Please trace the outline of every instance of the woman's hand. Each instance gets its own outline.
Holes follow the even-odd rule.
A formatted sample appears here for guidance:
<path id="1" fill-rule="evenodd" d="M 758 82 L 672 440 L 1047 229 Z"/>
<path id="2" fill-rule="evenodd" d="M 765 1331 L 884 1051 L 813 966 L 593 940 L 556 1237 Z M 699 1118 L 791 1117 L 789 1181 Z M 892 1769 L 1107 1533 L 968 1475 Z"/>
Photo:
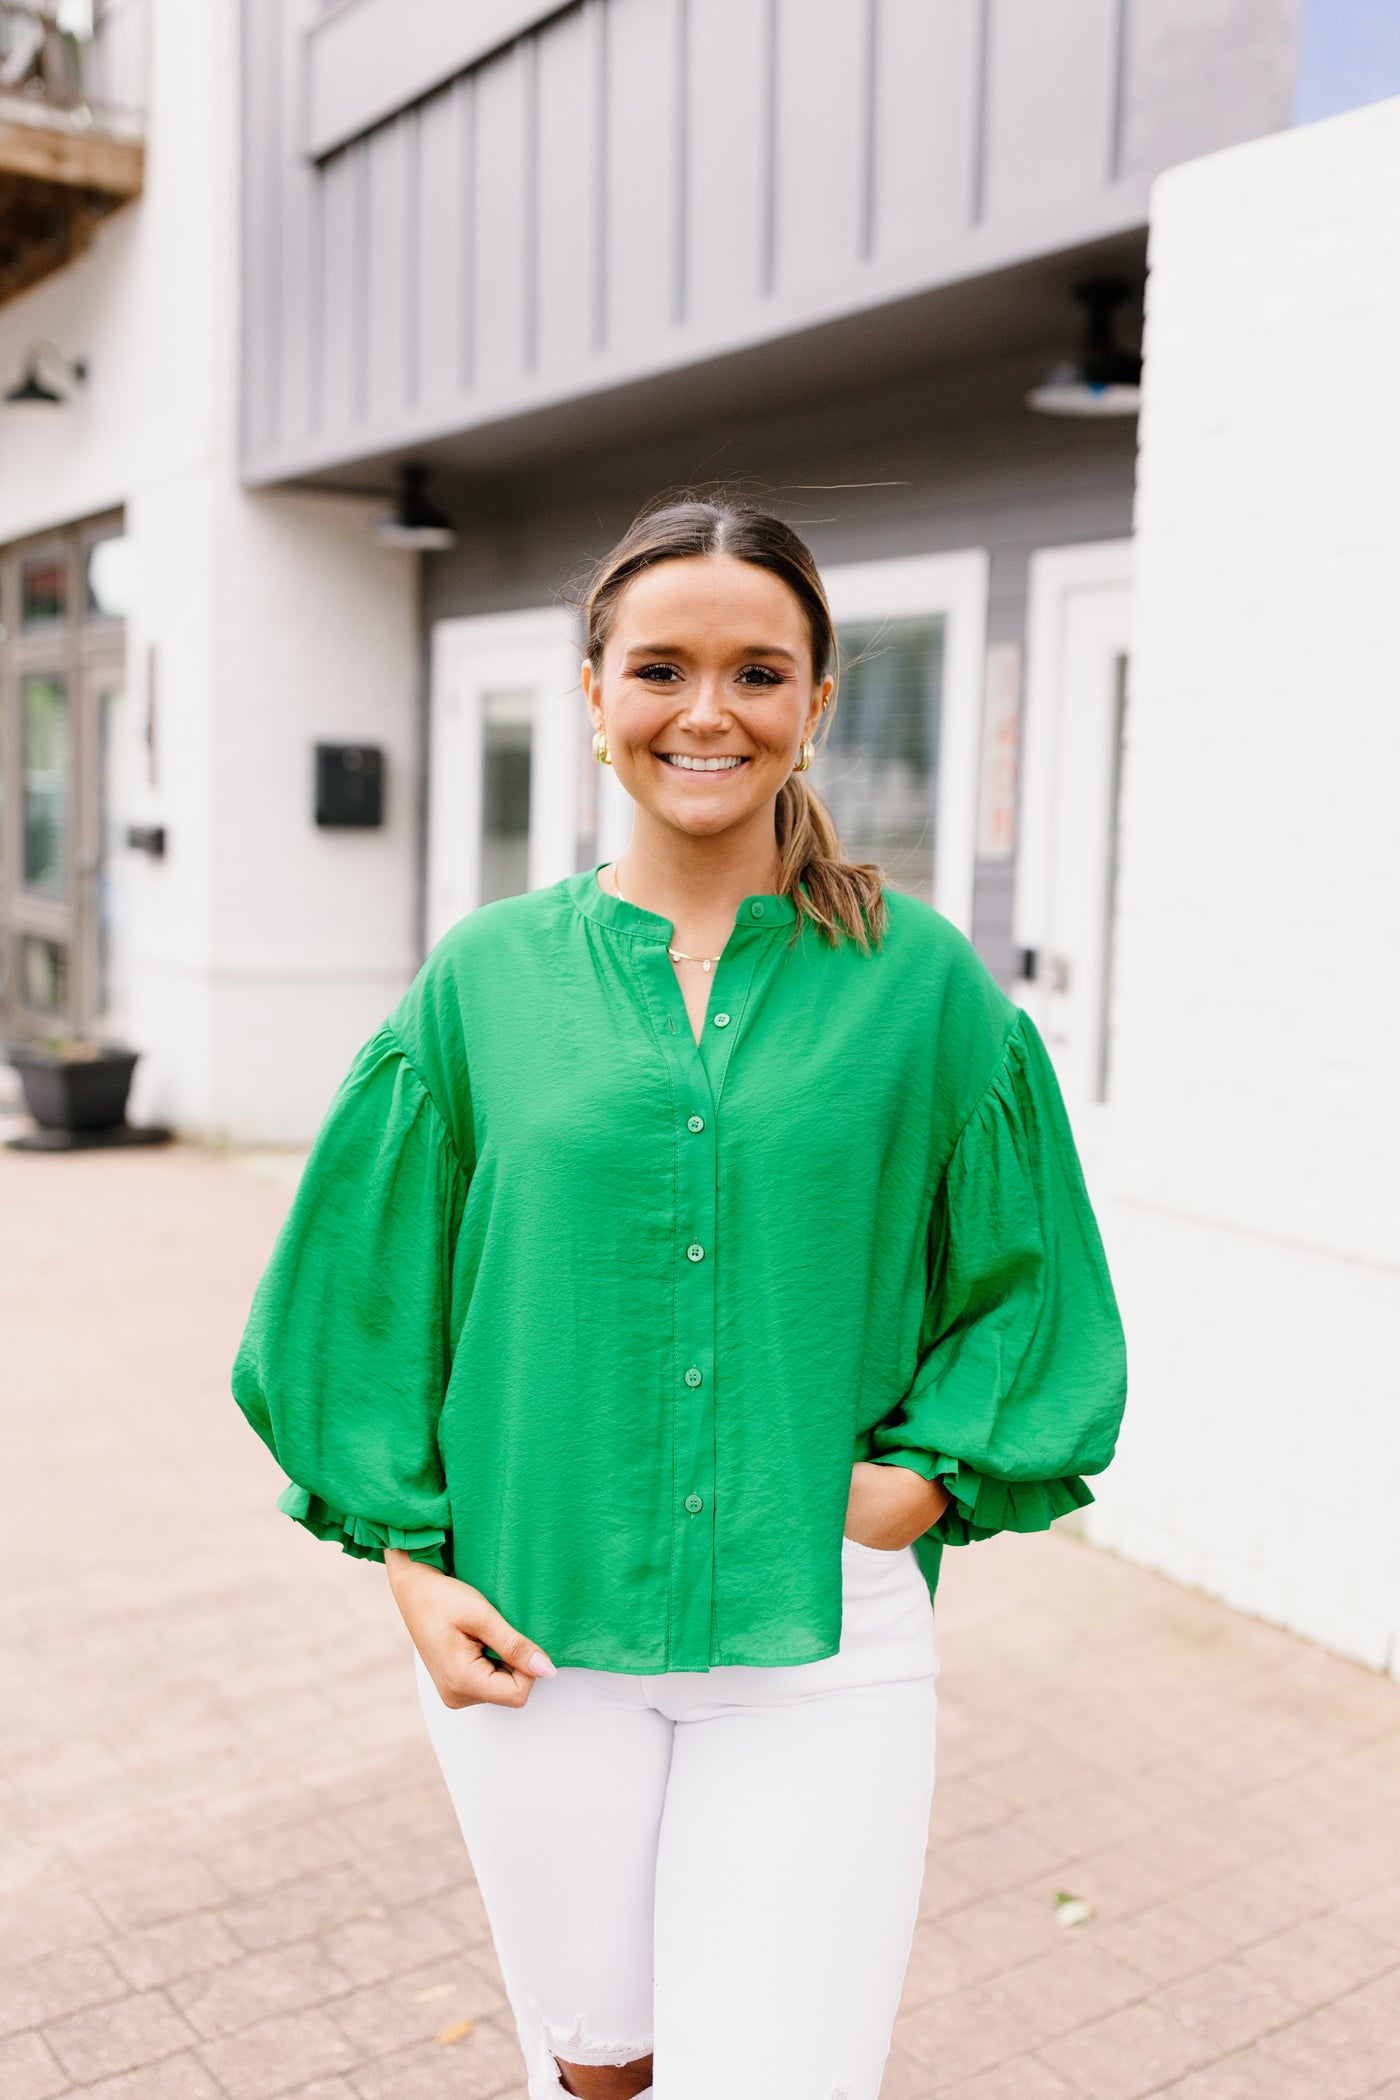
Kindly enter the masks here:
<path id="1" fill-rule="evenodd" d="M 390 1586 L 406 1626 L 445 1706 L 455 1710 L 481 1703 L 523 1708 L 536 1678 L 556 1675 L 555 1667 L 528 1637 L 515 1631 L 479 1591 L 398 1549 L 386 1549 L 384 1557 Z M 505 1661 L 493 1663 L 483 1651 L 489 1644 Z"/>
<path id="2" fill-rule="evenodd" d="M 911 1469 L 894 1464 L 859 1462 L 853 1465 L 844 1532 L 856 1542 L 879 1550 L 898 1550 L 913 1543 L 943 1514 L 951 1498 L 940 1483 L 930 1482 Z"/>

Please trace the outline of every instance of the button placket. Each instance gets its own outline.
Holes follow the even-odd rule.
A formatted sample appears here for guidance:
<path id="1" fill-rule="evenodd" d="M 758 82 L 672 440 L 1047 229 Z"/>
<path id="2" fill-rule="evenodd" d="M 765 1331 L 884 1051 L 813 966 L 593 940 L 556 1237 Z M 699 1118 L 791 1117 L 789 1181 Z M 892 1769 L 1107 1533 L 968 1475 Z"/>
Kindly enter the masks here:
<path id="1" fill-rule="evenodd" d="M 717 1326 L 717 1278 L 725 1254 L 717 1237 L 718 1109 L 725 1071 L 736 1044 L 757 956 L 756 942 L 742 938 L 725 949 L 711 994 L 718 1011 L 709 1015 L 698 1045 L 684 1010 L 680 987 L 661 943 L 636 957 L 657 1039 L 670 1070 L 675 1119 L 676 1186 L 671 1467 L 673 1486 L 668 1668 L 699 1669 L 710 1667 L 715 1576 L 714 1555 L 716 1440 L 714 1355 Z M 736 930 L 745 933 L 747 916 Z"/>
<path id="2" fill-rule="evenodd" d="M 696 1045 L 676 976 L 661 942 L 636 951 L 638 974 L 658 1045 L 668 1067 L 674 1124 L 675 1190 L 669 1474 L 672 1482 L 668 1643 L 668 1668 L 709 1668 L 713 1590 L 714 1390 L 712 1376 L 715 1318 L 714 1220 L 716 1183 L 715 1092 L 709 1068 Z"/>
<path id="3" fill-rule="evenodd" d="M 715 1468 L 714 1386 L 711 1375 L 716 1323 L 716 1259 L 715 1232 L 717 1169 L 716 1119 L 710 1082 L 691 1032 L 687 1027 L 683 1057 L 686 1067 L 674 1092 L 678 1109 L 675 1136 L 678 1170 L 677 1314 L 674 1330 L 673 1480 L 675 1484 L 671 1620 L 673 1668 L 709 1667 L 714 1567 L 713 1491 Z M 707 1102 L 705 1112 L 680 1112 L 698 1098 Z"/>

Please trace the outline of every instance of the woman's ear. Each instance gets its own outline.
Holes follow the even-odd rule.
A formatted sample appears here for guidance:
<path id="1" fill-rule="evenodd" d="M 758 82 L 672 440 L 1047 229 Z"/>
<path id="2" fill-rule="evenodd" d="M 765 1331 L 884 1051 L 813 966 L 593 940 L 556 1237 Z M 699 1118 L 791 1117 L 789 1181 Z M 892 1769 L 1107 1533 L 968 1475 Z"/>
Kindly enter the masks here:
<path id="1" fill-rule="evenodd" d="M 590 719 L 595 729 L 603 727 L 603 718 L 600 697 L 591 662 L 585 659 L 581 667 L 580 682 Z"/>
<path id="2" fill-rule="evenodd" d="M 819 721 L 829 704 L 834 692 L 834 679 L 828 674 L 815 689 L 804 725 L 804 736 L 808 738 L 812 736 Z"/>

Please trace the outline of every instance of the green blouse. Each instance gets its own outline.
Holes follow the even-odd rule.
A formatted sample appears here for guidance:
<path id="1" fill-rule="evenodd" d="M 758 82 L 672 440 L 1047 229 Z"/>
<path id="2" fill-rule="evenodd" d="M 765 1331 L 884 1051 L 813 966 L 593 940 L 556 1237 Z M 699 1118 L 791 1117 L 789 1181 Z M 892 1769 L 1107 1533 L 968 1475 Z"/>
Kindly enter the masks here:
<path id="1" fill-rule="evenodd" d="M 836 1652 L 841 1622 L 841 1535 L 853 1460 L 889 1461 L 944 1480 L 953 1500 L 915 1550 L 932 1591 L 943 1546 L 1033 1529 L 1092 1499 L 1080 1477 L 1110 1462 L 1125 1395 L 1124 1339 L 1057 1081 L 1033 1023 L 1004 996 L 966 940 L 932 909 L 892 891 L 882 947 L 830 946 L 781 895 L 745 897 L 717 966 L 698 1047 L 667 950 L 671 922 L 602 891 L 594 869 L 474 912 L 442 939 L 391 1017 L 361 1050 L 330 1107 L 255 1299 L 233 1373 L 235 1399 L 292 1480 L 278 1506 L 314 1533 L 366 1558 L 397 1546 L 474 1584 L 558 1664 L 640 1672 L 801 1663 Z"/>

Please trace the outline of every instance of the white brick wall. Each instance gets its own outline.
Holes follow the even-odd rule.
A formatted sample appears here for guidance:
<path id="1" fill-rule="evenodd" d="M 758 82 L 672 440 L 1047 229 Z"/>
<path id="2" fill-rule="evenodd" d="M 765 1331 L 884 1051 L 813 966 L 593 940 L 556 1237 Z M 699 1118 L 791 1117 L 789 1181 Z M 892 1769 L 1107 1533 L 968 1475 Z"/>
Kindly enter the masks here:
<path id="1" fill-rule="evenodd" d="M 1115 1099 L 1095 1168 L 1104 1226 L 1129 1325 L 1132 1390 L 1120 1455 L 1087 1522 L 1092 1537 L 1369 1663 L 1400 1672 L 1400 267 L 1400 100 L 1190 163 L 1161 178 L 1154 193 L 1115 1009 Z"/>

